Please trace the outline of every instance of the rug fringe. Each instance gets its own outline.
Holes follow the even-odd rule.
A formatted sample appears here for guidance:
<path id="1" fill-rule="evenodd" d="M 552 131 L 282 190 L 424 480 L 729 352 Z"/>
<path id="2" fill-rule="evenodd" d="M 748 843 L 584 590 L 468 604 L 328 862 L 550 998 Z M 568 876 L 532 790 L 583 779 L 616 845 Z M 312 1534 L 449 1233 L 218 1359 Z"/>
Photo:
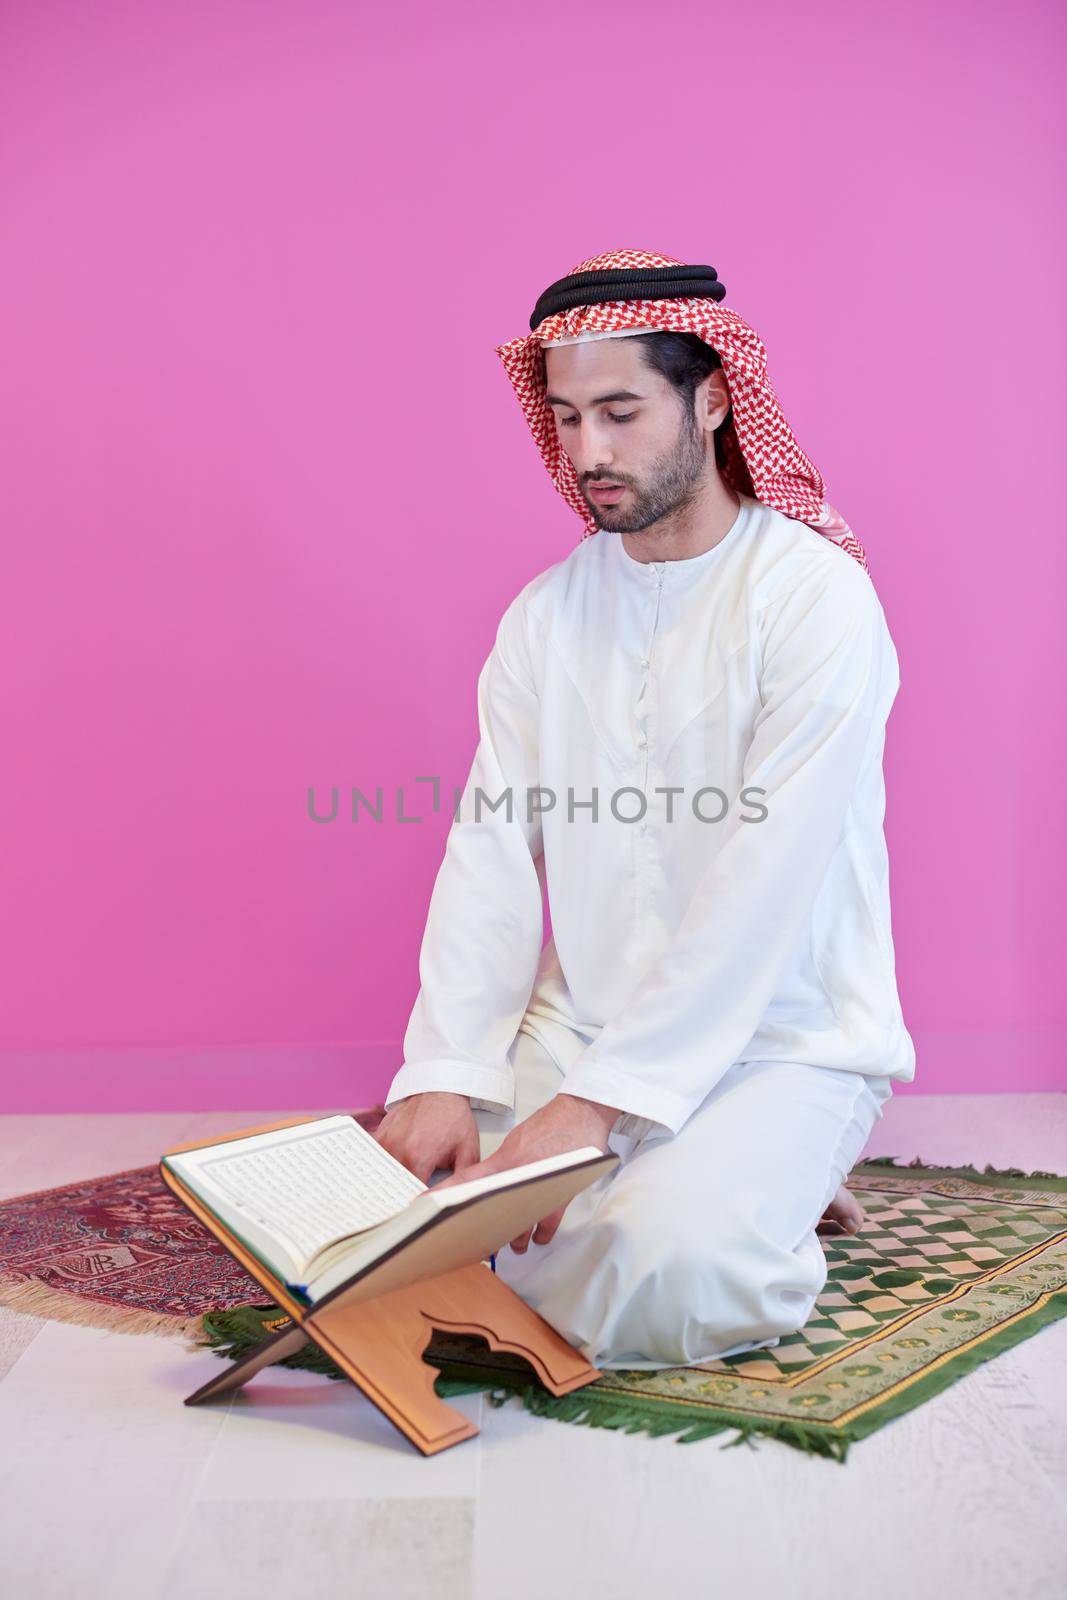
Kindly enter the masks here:
<path id="1" fill-rule="evenodd" d="M 443 1400 L 481 1390 L 496 1408 L 517 1397 L 532 1414 L 581 1425 L 611 1429 L 657 1437 L 677 1435 L 677 1443 L 693 1443 L 735 1429 L 739 1436 L 723 1445 L 722 1449 L 745 1443 L 754 1449 L 759 1435 L 773 1437 L 805 1452 L 845 1462 L 851 1440 L 836 1428 L 832 1433 L 788 1419 L 758 1418 L 720 1411 L 698 1415 L 680 1408 L 656 1414 L 640 1399 L 604 1393 L 591 1387 L 558 1397 L 518 1375 L 513 1383 L 488 1380 L 484 1372 L 439 1353 L 430 1363 L 441 1371 L 434 1388 Z M 269 1308 L 252 1306 L 204 1315 L 201 1342 L 222 1358 L 237 1360 L 262 1340 L 266 1325 L 262 1319 Z M 341 1380 L 346 1375 L 320 1350 L 311 1344 L 281 1363 Z M 432 1343 L 424 1355 L 433 1358 Z"/>
<path id="2" fill-rule="evenodd" d="M 971 1164 L 960 1165 L 935 1162 L 927 1163 L 923 1158 L 917 1157 L 905 1163 L 894 1156 L 867 1157 L 856 1164 L 856 1168 L 871 1167 L 887 1167 L 905 1171 L 909 1168 L 928 1167 L 955 1171 L 961 1176 L 984 1177 L 1008 1177 L 1028 1179 L 1060 1179 L 1067 1175 L 1036 1169 L 1031 1172 L 1016 1168 L 997 1169 L 988 1163 L 981 1171 Z"/>
<path id="3" fill-rule="evenodd" d="M 632 1406 L 617 1396 L 602 1396 L 592 1390 L 579 1391 L 559 1398 L 538 1387 L 486 1389 L 486 1399 L 496 1408 L 513 1398 L 521 1399 L 527 1412 L 575 1424 L 660 1437 L 677 1435 L 676 1444 L 693 1443 L 735 1429 L 739 1436 L 721 1446 L 725 1450 L 745 1443 L 755 1449 L 758 1437 L 772 1437 L 803 1452 L 845 1463 L 852 1442 L 837 1429 L 831 1434 L 788 1419 L 761 1419 L 714 1416 L 697 1418 L 667 1414 L 655 1416 Z"/>
<path id="4" fill-rule="evenodd" d="M 22 1314 L 120 1333 L 183 1336 L 198 1348 L 202 1348 L 200 1316 L 191 1318 L 107 1305 L 79 1297 L 34 1281 L 0 1277 L 0 1305 Z"/>

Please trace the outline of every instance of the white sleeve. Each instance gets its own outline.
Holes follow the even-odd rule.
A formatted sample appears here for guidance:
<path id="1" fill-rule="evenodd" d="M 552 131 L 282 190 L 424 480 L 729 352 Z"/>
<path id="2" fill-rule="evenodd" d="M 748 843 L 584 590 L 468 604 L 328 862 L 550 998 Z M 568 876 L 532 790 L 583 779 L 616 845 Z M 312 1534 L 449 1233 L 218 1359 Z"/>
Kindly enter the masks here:
<path id="1" fill-rule="evenodd" d="M 623 1006 L 576 1061 L 561 1084 L 562 1091 L 621 1108 L 616 1131 L 640 1138 L 652 1131 L 676 1134 L 755 1034 L 797 942 L 839 840 L 872 731 L 884 723 L 886 676 L 896 674 L 896 660 L 879 601 L 866 572 L 851 568 L 831 571 L 768 603 L 758 616 L 762 643 L 761 700 L 743 766 L 743 789 L 754 789 L 767 814 L 747 820 L 736 804 L 718 827 L 726 830 L 721 846 L 699 879 L 675 935 Z"/>
<path id="2" fill-rule="evenodd" d="M 534 686 L 520 595 L 507 609 L 498 628 L 495 644 L 479 675 L 477 690 L 479 743 L 432 892 L 419 960 L 420 987 L 403 1042 L 404 1062 L 390 1085 L 385 1106 L 417 1093 L 442 1090 L 468 1095 L 474 1107 L 502 1111 L 514 1108 L 514 1080 L 507 1056 L 532 992 L 544 937 L 542 891 L 536 863 L 544 848 L 539 813 L 528 802 L 537 785 L 539 697 Z"/>

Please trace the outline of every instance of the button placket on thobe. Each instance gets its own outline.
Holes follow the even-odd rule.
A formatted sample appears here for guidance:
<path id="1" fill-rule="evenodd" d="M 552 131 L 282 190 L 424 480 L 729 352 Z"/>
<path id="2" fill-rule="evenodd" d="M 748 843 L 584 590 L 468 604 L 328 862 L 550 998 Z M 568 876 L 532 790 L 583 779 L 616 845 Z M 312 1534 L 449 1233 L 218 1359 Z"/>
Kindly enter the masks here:
<path id="1" fill-rule="evenodd" d="M 639 776 L 636 785 L 644 795 L 645 809 L 636 825 L 636 846 L 640 867 L 635 887 L 638 891 L 636 926 L 644 929 L 646 941 L 653 943 L 658 918 L 657 895 L 657 797 L 652 792 L 658 783 L 658 773 L 659 688 L 653 667 L 660 624 L 665 573 L 665 562 L 648 564 L 649 599 L 652 613 L 647 635 L 647 643 L 639 659 L 641 668 L 640 687 L 634 709 L 636 732 L 636 759 L 634 764 Z"/>

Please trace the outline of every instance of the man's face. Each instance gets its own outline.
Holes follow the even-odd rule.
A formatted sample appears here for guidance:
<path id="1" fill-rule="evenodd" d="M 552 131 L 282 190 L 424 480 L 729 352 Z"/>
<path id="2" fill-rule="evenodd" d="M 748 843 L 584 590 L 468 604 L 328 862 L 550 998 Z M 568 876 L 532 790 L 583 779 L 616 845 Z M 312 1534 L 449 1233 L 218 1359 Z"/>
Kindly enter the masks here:
<path id="1" fill-rule="evenodd" d="M 573 463 L 581 492 L 598 527 L 618 532 L 638 532 L 698 498 L 704 484 L 716 473 L 713 431 L 729 409 L 729 394 L 722 371 L 715 371 L 696 390 L 693 410 L 667 380 L 644 364 L 634 340 L 623 337 L 589 341 L 545 349 L 547 387 L 561 444 Z M 597 496 L 596 485 L 605 482 L 622 489 L 608 499 Z"/>

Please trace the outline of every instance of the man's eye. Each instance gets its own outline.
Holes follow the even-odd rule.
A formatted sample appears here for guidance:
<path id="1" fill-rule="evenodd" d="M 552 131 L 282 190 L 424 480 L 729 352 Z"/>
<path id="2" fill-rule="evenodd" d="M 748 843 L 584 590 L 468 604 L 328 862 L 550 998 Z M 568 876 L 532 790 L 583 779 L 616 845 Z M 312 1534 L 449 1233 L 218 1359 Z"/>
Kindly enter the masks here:
<path id="1" fill-rule="evenodd" d="M 624 423 L 633 419 L 636 413 L 630 413 L 621 415 L 617 415 L 613 413 L 607 413 L 611 421 L 618 423 Z M 577 425 L 577 418 L 570 417 L 561 419 L 561 426 L 570 426 Z"/>

